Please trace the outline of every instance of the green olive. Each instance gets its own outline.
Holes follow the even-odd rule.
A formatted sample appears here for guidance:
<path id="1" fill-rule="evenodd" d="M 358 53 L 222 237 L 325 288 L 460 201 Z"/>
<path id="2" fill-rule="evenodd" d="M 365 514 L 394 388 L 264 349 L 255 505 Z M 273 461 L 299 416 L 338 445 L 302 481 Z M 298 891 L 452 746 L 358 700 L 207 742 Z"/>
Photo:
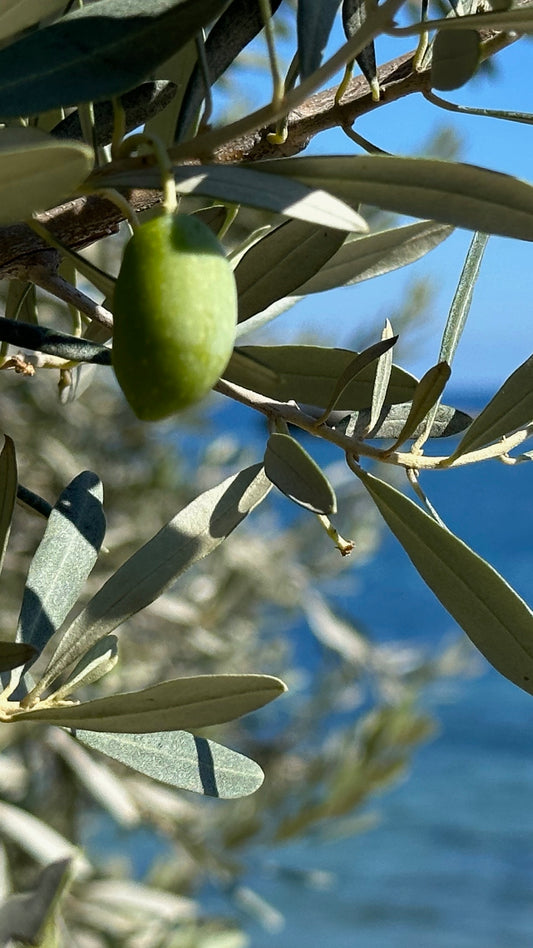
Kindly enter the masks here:
<path id="1" fill-rule="evenodd" d="M 214 385 L 227 365 L 234 345 L 237 314 L 237 301 L 234 275 L 220 244 L 209 228 L 196 218 L 182 214 L 165 214 L 140 225 L 127 244 L 115 288 L 114 309 L 113 365 L 118 382 L 133 411 L 142 420 L 158 420 L 169 416 L 200 400 Z"/>

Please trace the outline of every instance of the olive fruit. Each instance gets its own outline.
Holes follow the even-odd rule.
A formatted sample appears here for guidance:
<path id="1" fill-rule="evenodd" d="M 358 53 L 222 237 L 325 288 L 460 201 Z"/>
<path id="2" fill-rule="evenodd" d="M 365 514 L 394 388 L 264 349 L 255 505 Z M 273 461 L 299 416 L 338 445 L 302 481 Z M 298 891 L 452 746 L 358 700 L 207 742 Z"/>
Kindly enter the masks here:
<path id="1" fill-rule="evenodd" d="M 210 390 L 226 367 L 234 345 L 237 315 L 237 300 L 234 276 L 220 244 L 210 229 L 198 219 L 182 214 L 164 214 L 138 226 L 127 244 L 114 292 L 114 329 L 112 362 L 118 382 L 129 404 L 139 419 L 153 421 L 165 418 L 200 400 Z"/>

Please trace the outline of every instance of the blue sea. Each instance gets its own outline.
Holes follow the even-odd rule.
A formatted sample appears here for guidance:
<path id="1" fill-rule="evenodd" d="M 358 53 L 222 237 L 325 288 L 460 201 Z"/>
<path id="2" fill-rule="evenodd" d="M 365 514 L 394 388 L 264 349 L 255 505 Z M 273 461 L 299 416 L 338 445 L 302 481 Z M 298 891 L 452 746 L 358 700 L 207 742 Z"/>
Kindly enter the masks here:
<path id="1" fill-rule="evenodd" d="M 242 917 L 254 948 L 477 948 L 524 948 L 533 946 L 533 699 L 496 673 L 480 658 L 479 673 L 429 690 L 426 705 L 438 722 L 437 736 L 416 752 L 407 780 L 373 801 L 367 809 L 380 816 L 378 827 L 352 837 L 326 843 L 291 844 L 283 849 L 258 854 L 255 871 L 246 881 L 285 921 L 272 914 L 270 931 Z M 422 484 L 445 522 L 473 548 L 492 563 L 529 603 L 533 604 L 533 466 L 526 463 L 511 468 L 495 461 L 450 472 L 427 473 Z M 357 596 L 342 603 L 380 639 L 413 641 L 430 645 L 463 634 L 420 580 L 395 538 L 386 535 L 378 557 L 357 570 Z M 304 874 L 311 869 L 325 873 L 312 878 L 326 885 L 309 885 Z M 453 402 L 467 409 L 472 400 L 464 397 Z"/>

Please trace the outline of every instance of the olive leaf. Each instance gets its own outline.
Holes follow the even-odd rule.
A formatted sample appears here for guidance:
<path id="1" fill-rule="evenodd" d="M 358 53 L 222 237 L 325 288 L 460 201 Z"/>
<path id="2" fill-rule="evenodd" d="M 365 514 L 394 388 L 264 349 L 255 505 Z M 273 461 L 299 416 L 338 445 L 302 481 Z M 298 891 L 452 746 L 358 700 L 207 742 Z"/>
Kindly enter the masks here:
<path id="1" fill-rule="evenodd" d="M 242 204 L 257 209 L 270 211 L 323 226 L 364 233 L 368 228 L 362 217 L 344 203 L 322 189 L 310 189 L 298 181 L 289 178 L 284 180 L 253 168 L 227 164 L 205 165 L 190 166 L 177 165 L 174 169 L 176 188 L 179 194 L 209 197 L 229 203 Z M 84 188 L 97 190 L 103 187 L 127 188 L 131 187 L 156 188 L 160 187 L 160 170 L 156 167 L 138 167 L 133 162 L 131 169 L 123 170 L 105 167 L 93 173 L 84 184 Z"/>
<path id="2" fill-rule="evenodd" d="M 212 86 L 233 62 L 238 54 L 247 46 L 264 27 L 263 17 L 257 0 L 232 0 L 209 32 L 205 44 L 205 54 L 207 70 Z M 197 64 L 191 74 L 184 94 L 173 140 L 179 141 L 188 134 L 205 96 L 204 82 L 201 70 Z M 271 13 L 275 13 L 282 0 L 269 0 Z"/>
<path id="3" fill-rule="evenodd" d="M 67 857 L 51 863 L 42 870 L 34 886 L 30 891 L 8 897 L 0 907 L 0 944 L 5 945 L 11 943 L 13 939 L 32 945 L 45 944 L 42 940 L 45 927 L 55 911 L 59 897 L 69 882 L 71 859 Z"/>
<path id="4" fill-rule="evenodd" d="M 403 427 L 393 445 L 388 449 L 387 453 L 392 453 L 405 441 L 412 437 L 415 432 L 426 418 L 429 412 L 438 401 L 450 377 L 451 370 L 447 362 L 440 362 L 428 370 L 420 380 L 414 392 L 410 410 Z"/>
<path id="5" fill-rule="evenodd" d="M 403 430 L 407 419 L 411 411 L 411 402 L 392 405 L 385 404 L 371 427 L 371 408 L 357 412 L 334 411 L 330 415 L 326 424 L 341 431 L 350 431 L 351 436 L 359 440 L 388 439 L 397 439 Z M 472 420 L 471 416 L 451 406 L 439 405 L 431 426 L 429 437 L 434 438 L 448 437 L 458 434 L 471 424 Z M 301 405 L 303 410 L 314 417 L 318 417 L 321 409 L 306 405 Z M 426 420 L 411 433 L 411 438 L 418 438 L 426 428 Z"/>
<path id="6" fill-rule="evenodd" d="M 23 665 L 37 655 L 36 650 L 30 645 L 20 643 L 0 641 L 0 672 L 8 671 Z"/>
<path id="7" fill-rule="evenodd" d="M 364 23 L 367 17 L 366 0 L 343 0 L 342 7 L 342 21 L 345 34 L 348 39 L 355 35 Z M 356 60 L 362 73 L 371 87 L 375 87 L 377 76 L 377 72 L 375 54 L 375 43 L 372 41 L 357 55 Z"/>
<path id="8" fill-rule="evenodd" d="M 358 475 L 386 522 L 401 544 L 423 579 L 443 605 L 486 658 L 499 672 L 528 693 L 533 694 L 533 612 L 496 570 L 445 527 L 438 523 L 407 497 L 383 481 L 359 469 Z"/>
<path id="9" fill-rule="evenodd" d="M 298 67 L 301 78 L 305 79 L 320 66 L 324 50 L 326 46 L 339 5 L 339 0 L 323 0 L 319 3 L 314 0 L 298 0 L 297 16 Z"/>
<path id="10" fill-rule="evenodd" d="M 509 175 L 463 163 L 423 158 L 373 156 L 315 156 L 262 161 L 262 172 L 296 179 L 311 188 L 322 188 L 354 207 L 363 202 L 391 211 L 416 217 L 427 217 L 456 226 L 527 240 L 533 240 L 533 186 Z M 445 23 L 460 22 L 461 18 Z"/>
<path id="11" fill-rule="evenodd" d="M 226 0 L 100 0 L 97 4 L 89 4 L 66 15 L 54 23 L 28 34 L 0 51 L 0 115 L 3 119 L 36 114 L 62 107 L 109 98 L 127 91 L 149 76 L 158 65 L 179 49 L 203 27 L 209 24 L 226 6 Z"/>
<path id="12" fill-rule="evenodd" d="M 33 646 L 40 652 L 61 624 L 76 601 L 95 563 L 105 532 L 105 518 L 102 506 L 103 489 L 100 481 L 93 472 L 85 471 L 72 480 L 60 495 L 49 516 L 45 532 L 30 565 L 21 608 L 17 632 L 17 640 Z"/>
<path id="13" fill-rule="evenodd" d="M 474 421 L 449 459 L 450 463 L 466 453 L 482 448 L 521 427 L 533 423 L 533 356 L 531 356 L 511 374 L 491 400 Z"/>
<path id="14" fill-rule="evenodd" d="M 294 400 L 309 404 L 328 405 L 340 377 L 357 354 L 351 350 L 313 346 L 246 346 L 235 349 L 223 376 L 227 380 L 272 398 L 284 401 Z M 338 407 L 348 410 L 368 407 L 371 403 L 376 368 L 374 363 L 369 365 L 352 381 L 339 398 Z M 389 404 L 411 400 L 417 382 L 414 377 L 398 367 L 393 366 L 386 397 Z"/>
<path id="15" fill-rule="evenodd" d="M 75 735 L 82 743 L 107 755 L 147 776 L 172 786 L 210 796 L 222 798 L 234 798 L 248 795 L 256 791 L 262 784 L 265 775 L 258 764 L 242 755 L 212 741 L 182 731 L 145 734 L 109 734 L 78 730 Z"/>
<path id="16" fill-rule="evenodd" d="M 527 5 L 508 9 L 507 4 L 503 4 L 494 12 L 481 12 L 462 16 L 431 20 L 392 30 L 395 35 L 414 35 L 435 29 L 444 30 L 463 31 L 467 28 L 478 30 L 495 30 L 509 32 L 529 33 L 533 31 L 533 9 Z"/>
<path id="17" fill-rule="evenodd" d="M 452 90 L 462 87 L 474 74 L 480 61 L 481 39 L 477 30 L 464 30 L 453 33 L 442 31 L 437 32 L 433 44 L 431 66 L 431 86 L 439 90 Z"/>
<path id="18" fill-rule="evenodd" d="M 489 239 L 488 235 L 476 232 L 472 238 L 448 315 L 442 337 L 439 355 L 439 362 L 446 362 L 451 366 L 454 356 L 465 326 L 470 310 L 474 289 L 479 273 L 485 250 Z M 432 427 L 438 409 L 439 399 L 427 415 L 425 434 L 420 436 L 418 447 L 422 445 Z"/>
<path id="19" fill-rule="evenodd" d="M 89 602 L 65 632 L 41 679 L 29 698 L 29 702 L 39 694 L 71 664 L 76 661 L 96 642 L 113 631 L 131 616 L 151 603 L 186 570 L 217 547 L 266 496 L 272 487 L 260 465 L 254 465 L 226 479 L 222 483 L 198 496 L 119 568 Z"/>
<path id="20" fill-rule="evenodd" d="M 376 277 L 407 265 L 419 259 L 437 246 L 453 232 L 453 227 L 432 221 L 422 221 L 363 236 L 349 237 L 337 252 L 327 261 L 316 275 L 307 280 L 298 287 L 298 295 L 306 295 L 356 283 Z"/>
<path id="21" fill-rule="evenodd" d="M 17 493 L 17 469 L 15 447 L 13 441 L 9 436 L 5 435 L 4 442 L 0 456 L 0 573 L 2 569 L 10 533 L 12 519 Z"/>
<path id="22" fill-rule="evenodd" d="M 433 221 L 423 221 L 368 235 L 349 235 L 338 251 L 321 267 L 319 271 L 288 296 L 259 313 L 238 329 L 237 337 L 274 319 L 308 294 L 326 291 L 333 288 L 355 284 L 397 269 L 419 259 L 443 241 L 453 232 L 453 228 Z"/>
<path id="23" fill-rule="evenodd" d="M 369 430 L 375 428 L 384 406 L 392 369 L 392 348 L 389 348 L 379 356 L 376 367 L 376 371 L 372 395 L 372 401 L 368 426 Z M 387 319 L 381 336 L 382 340 L 390 340 L 394 337 L 391 322 Z"/>
<path id="24" fill-rule="evenodd" d="M 16 320 L 20 319 L 30 323 L 36 324 L 38 321 L 37 314 L 36 291 L 35 284 L 25 280 L 11 279 L 8 286 L 4 315 L 8 320 Z"/>
<path id="25" fill-rule="evenodd" d="M 235 270 L 239 307 L 239 322 L 243 322 L 266 308 L 273 302 L 291 293 L 302 281 L 314 275 L 335 253 L 345 240 L 346 232 L 333 228 L 324 228 L 303 221 L 289 220 L 268 233 L 248 250 L 240 260 Z"/>
<path id="26" fill-rule="evenodd" d="M 66 707 L 35 708 L 12 715 L 12 720 L 38 721 L 73 728 L 79 727 L 94 731 L 140 733 L 180 730 L 193 730 L 224 723 L 256 710 L 276 698 L 287 689 L 279 679 L 266 675 L 207 675 L 177 679 L 164 682 L 137 692 L 116 694 Z"/>
<path id="27" fill-rule="evenodd" d="M 44 210 L 72 196 L 74 191 L 88 175 L 93 165 L 93 150 L 81 142 L 61 142 L 35 128 L 12 126 L 0 128 L 0 225 L 5 225 L 29 218 L 34 211 Z"/>
<path id="28" fill-rule="evenodd" d="M 70 360 L 105 365 L 111 365 L 111 350 L 100 344 L 94 343 L 87 339 L 81 338 L 63 333 L 50 328 L 22 322 L 18 320 L 3 318 L 0 321 L 0 339 L 12 345 Z"/>
<path id="29" fill-rule="evenodd" d="M 347 389 L 361 374 L 367 367 L 378 361 L 380 356 L 392 349 L 399 336 L 392 336 L 388 338 L 384 338 L 368 347 L 360 353 L 354 355 L 354 357 L 348 364 L 338 379 L 322 416 L 317 419 L 317 425 L 324 423 L 331 412 L 339 402 Z M 377 368 L 377 364 L 374 371 L 374 381 Z"/>
<path id="30" fill-rule="evenodd" d="M 81 659 L 66 679 L 63 685 L 54 692 L 54 701 L 62 700 L 72 694 L 78 688 L 94 683 L 113 669 L 118 661 L 118 638 L 113 635 L 108 635 L 94 644 Z"/>
<path id="31" fill-rule="evenodd" d="M 269 438 L 264 458 L 265 472 L 268 478 L 288 497 L 300 506 L 319 514 L 328 515 L 336 512 L 336 499 L 334 491 L 329 481 L 318 465 L 291 435 L 273 432 Z"/>

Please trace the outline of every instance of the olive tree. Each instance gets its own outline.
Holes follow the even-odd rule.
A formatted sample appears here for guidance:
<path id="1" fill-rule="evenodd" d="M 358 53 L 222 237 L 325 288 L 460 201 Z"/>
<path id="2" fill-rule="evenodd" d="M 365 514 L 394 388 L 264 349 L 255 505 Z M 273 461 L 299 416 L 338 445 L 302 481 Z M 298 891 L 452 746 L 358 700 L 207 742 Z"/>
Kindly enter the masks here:
<path id="1" fill-rule="evenodd" d="M 489 564 L 446 528 L 418 483 L 419 471 L 440 471 L 493 458 L 510 465 L 532 459 L 521 447 L 533 433 L 530 359 L 515 371 L 475 420 L 443 398 L 489 234 L 533 240 L 533 188 L 521 180 L 459 162 L 385 154 L 354 131 L 357 117 L 420 92 L 437 108 L 459 109 L 436 93 L 457 88 L 533 24 L 530 8 L 469 5 L 435 21 L 394 22 L 403 4 L 299 0 L 289 12 L 278 0 L 104 0 L 75 4 L 10 1 L 0 15 L 0 269 L 5 282 L 5 314 L 0 323 L 4 441 L 0 462 L 0 548 L 4 559 L 4 629 L 0 643 L 2 745 L 5 758 L 0 823 L 5 840 L 0 933 L 4 943 L 134 946 L 141 913 L 143 945 L 212 944 L 224 926 L 200 916 L 193 894 L 208 871 L 238 894 L 240 868 L 232 851 L 257 838 L 282 840 L 347 816 L 375 789 L 398 773 L 430 725 L 412 702 L 430 672 L 423 662 L 408 673 L 331 609 L 320 582 L 373 544 L 379 518 L 393 531 L 427 585 L 486 658 L 518 687 L 532 691 L 533 617 L 529 608 Z M 306 296 L 374 278 L 422 258 L 457 227 L 474 233 L 443 331 L 439 359 L 419 380 L 392 360 L 398 336 L 389 320 L 376 340 L 359 351 L 336 347 L 334 329 L 326 345 L 265 344 L 245 338 Z M 165 832 L 181 856 L 154 871 L 150 886 L 114 881 L 82 852 L 83 815 L 96 809 L 129 829 L 144 821 Z M 261 108 L 224 118 L 213 95 L 262 32 L 273 91 Z M 335 662 L 303 689 L 288 636 L 272 631 L 300 610 Z M 266 420 L 260 446 L 212 430 L 201 398 L 210 388 Z M 371 678 L 387 699 L 324 737 L 314 727 L 344 705 L 353 682 Z M 353 475 L 351 504 L 301 444 L 300 431 L 335 447 Z M 332 127 L 341 128 L 362 154 L 300 156 L 310 142 Z M 382 34 L 419 37 L 417 49 L 377 68 L 373 39 Z M 273 487 L 308 514 L 294 527 L 275 526 L 269 515 Z M 283 78 L 277 50 L 281 26 L 289 30 L 294 56 Z M 327 60 L 324 52 L 336 16 L 341 14 L 346 40 Z M 186 454 L 191 417 L 207 434 L 178 465 L 175 444 Z M 417 220 L 376 231 L 377 209 Z M 451 452 L 425 454 L 425 443 L 460 434 Z M 529 116 L 483 110 L 502 119 L 529 121 Z M 107 538 L 102 485 L 112 520 Z M 208 808 L 202 796 L 232 799 Z M 169 664 L 182 672 L 169 680 Z"/>

